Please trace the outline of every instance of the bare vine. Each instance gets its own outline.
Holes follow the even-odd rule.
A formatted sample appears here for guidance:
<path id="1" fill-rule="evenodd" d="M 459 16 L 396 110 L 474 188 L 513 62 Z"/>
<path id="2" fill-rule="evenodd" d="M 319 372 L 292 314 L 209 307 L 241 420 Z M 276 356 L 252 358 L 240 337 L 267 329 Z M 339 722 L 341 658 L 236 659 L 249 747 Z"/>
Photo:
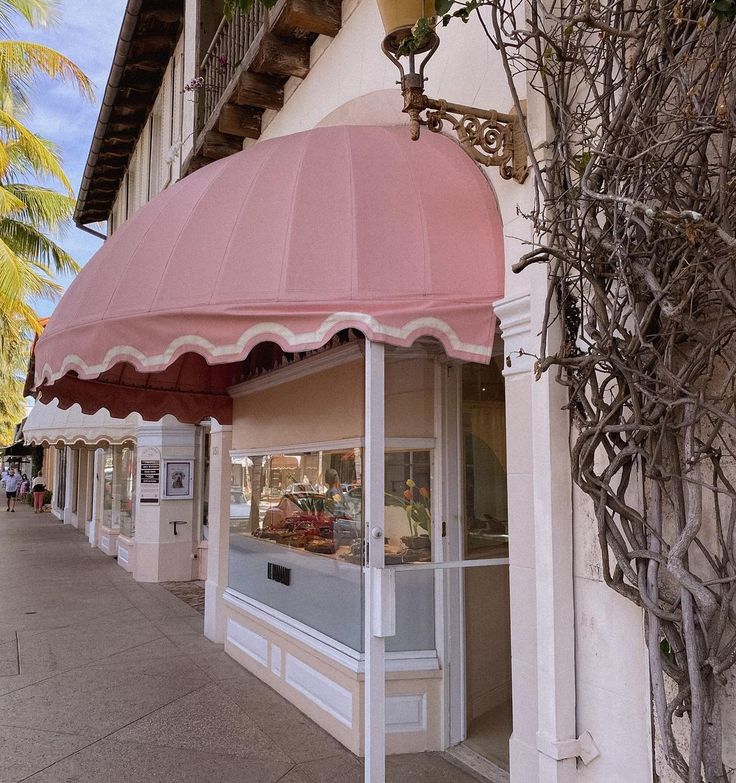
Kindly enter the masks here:
<path id="1" fill-rule="evenodd" d="M 605 583 L 645 611 L 653 701 L 658 735 L 667 764 L 687 783 L 725 783 L 730 777 L 723 758 L 721 706 L 725 679 L 736 661 L 736 239 L 736 27 L 733 0 L 690 2 L 679 0 L 480 0 L 450 4 L 446 18 L 477 16 L 500 53 L 518 107 L 516 86 L 523 77 L 546 107 L 552 129 L 548 139 L 535 150 L 537 205 L 531 216 L 539 243 L 515 265 L 515 272 L 540 263 L 548 269 L 548 303 L 541 341 L 539 372 L 554 369 L 569 392 L 573 481 L 593 500 Z"/>

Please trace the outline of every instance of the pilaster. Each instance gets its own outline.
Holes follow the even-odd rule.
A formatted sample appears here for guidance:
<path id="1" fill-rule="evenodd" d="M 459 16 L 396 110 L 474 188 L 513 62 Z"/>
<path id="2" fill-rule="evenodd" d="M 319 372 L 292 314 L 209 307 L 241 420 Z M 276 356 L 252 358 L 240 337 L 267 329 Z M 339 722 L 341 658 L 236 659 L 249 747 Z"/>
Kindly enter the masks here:
<path id="1" fill-rule="evenodd" d="M 230 515 L 230 486 L 231 482 L 230 453 L 232 446 L 232 427 L 220 425 L 213 420 L 210 432 L 210 460 L 208 518 L 208 537 L 207 574 L 205 584 L 205 607 L 204 634 L 214 642 L 223 643 L 225 638 L 225 610 L 223 594 L 228 584 L 229 535 Z"/>
<path id="2" fill-rule="evenodd" d="M 76 473 L 75 450 L 72 446 L 65 446 L 66 459 L 65 490 L 64 508 L 62 509 L 63 517 L 62 517 L 64 524 L 73 524 L 73 509 Z"/>
<path id="3" fill-rule="evenodd" d="M 139 450 L 157 451 L 160 456 L 161 472 L 161 497 L 157 504 L 140 503 L 140 470 L 137 475 L 135 546 L 134 578 L 140 582 L 189 581 L 194 577 L 193 540 L 195 529 L 195 500 L 190 498 L 166 499 L 163 494 L 166 479 L 165 468 L 167 460 L 194 460 L 196 455 L 196 425 L 178 423 L 173 417 L 166 416 L 161 422 L 151 423 L 145 422 L 138 426 L 136 432 L 136 442 Z"/>

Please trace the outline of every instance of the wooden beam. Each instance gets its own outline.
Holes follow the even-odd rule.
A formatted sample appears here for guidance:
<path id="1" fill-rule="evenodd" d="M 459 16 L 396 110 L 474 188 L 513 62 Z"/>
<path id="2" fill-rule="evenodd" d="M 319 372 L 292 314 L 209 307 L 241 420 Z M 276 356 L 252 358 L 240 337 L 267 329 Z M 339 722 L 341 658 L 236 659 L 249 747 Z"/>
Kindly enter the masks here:
<path id="1" fill-rule="evenodd" d="M 151 34 L 138 37 L 131 42 L 129 56 L 137 57 L 145 53 L 151 52 L 157 54 L 165 52 L 170 53 L 173 49 L 176 42 L 172 40 L 170 36 L 166 36 L 158 34 Z"/>
<path id="2" fill-rule="evenodd" d="M 140 13 L 138 24 L 139 26 L 146 25 L 152 22 L 164 25 L 171 25 L 183 21 L 183 13 L 177 10 L 153 9 L 148 9 Z"/>
<path id="3" fill-rule="evenodd" d="M 259 73 L 288 77 L 294 76 L 305 78 L 309 72 L 310 62 L 310 46 L 308 42 L 297 40 L 285 40 L 269 32 L 263 35 L 259 49 L 253 61 L 251 69 Z"/>
<path id="4" fill-rule="evenodd" d="M 234 95 L 236 103 L 245 106 L 253 106 L 268 109 L 280 110 L 283 106 L 284 98 L 283 84 L 281 79 L 274 77 L 245 70 L 240 76 L 238 85 Z"/>
<path id="5" fill-rule="evenodd" d="M 341 3 L 336 0 L 287 0 L 280 15 L 276 20 L 272 29 L 277 34 L 289 36 L 295 31 L 309 32 L 319 35 L 336 36 L 341 27 Z"/>
<path id="6" fill-rule="evenodd" d="M 243 138 L 258 139 L 261 133 L 261 111 L 250 108 L 230 103 L 223 105 L 218 122 L 218 129 L 220 133 L 229 134 Z"/>
<path id="7" fill-rule="evenodd" d="M 241 138 L 215 131 L 208 131 L 205 136 L 201 152 L 204 157 L 213 160 L 224 158 L 242 150 L 242 143 Z"/>

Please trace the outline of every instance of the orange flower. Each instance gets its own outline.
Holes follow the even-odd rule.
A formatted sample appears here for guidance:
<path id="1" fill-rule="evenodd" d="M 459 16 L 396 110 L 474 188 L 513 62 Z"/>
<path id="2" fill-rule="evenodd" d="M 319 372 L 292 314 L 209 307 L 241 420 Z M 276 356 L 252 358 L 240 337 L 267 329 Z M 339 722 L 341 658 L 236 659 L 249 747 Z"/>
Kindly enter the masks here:
<path id="1" fill-rule="evenodd" d="M 404 496 L 407 500 L 411 500 L 412 498 L 412 494 L 411 490 L 407 489 L 408 490 L 405 490 L 403 494 Z"/>
<path id="2" fill-rule="evenodd" d="M 428 489 L 425 487 L 423 487 L 419 489 L 419 494 L 424 498 L 429 498 L 430 494 Z"/>

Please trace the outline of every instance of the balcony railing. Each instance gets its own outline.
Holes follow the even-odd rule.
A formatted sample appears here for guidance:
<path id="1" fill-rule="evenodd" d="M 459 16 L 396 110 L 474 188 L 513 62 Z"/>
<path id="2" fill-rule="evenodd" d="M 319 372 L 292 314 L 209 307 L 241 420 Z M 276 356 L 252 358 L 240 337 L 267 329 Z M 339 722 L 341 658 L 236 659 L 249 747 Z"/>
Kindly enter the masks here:
<path id="1" fill-rule="evenodd" d="M 249 50 L 256 41 L 267 21 L 268 11 L 259 3 L 255 3 L 247 15 L 239 11 L 234 12 L 231 19 L 223 18 L 218 28 L 211 44 L 200 66 L 199 74 L 202 80 L 199 90 L 199 130 L 203 127 L 204 123 L 211 117 Z"/>

